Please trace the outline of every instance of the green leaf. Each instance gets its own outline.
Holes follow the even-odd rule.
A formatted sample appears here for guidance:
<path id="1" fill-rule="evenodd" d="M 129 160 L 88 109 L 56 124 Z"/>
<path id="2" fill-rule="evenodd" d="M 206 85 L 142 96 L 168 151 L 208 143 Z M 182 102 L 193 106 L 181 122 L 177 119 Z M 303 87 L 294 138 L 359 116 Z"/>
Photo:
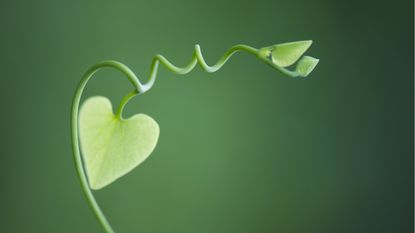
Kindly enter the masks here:
<path id="1" fill-rule="evenodd" d="M 286 67 L 291 65 L 295 63 L 304 53 L 311 45 L 312 43 L 311 39 L 306 41 L 302 41 L 292 42 L 280 44 L 275 45 L 272 51 L 272 60 L 275 65 L 282 67 Z"/>
<path id="2" fill-rule="evenodd" d="M 319 61 L 320 60 L 309 56 L 304 56 L 298 63 L 296 69 L 296 70 L 301 76 L 305 77 L 309 75 L 313 70 L 315 68 Z"/>
<path id="3" fill-rule="evenodd" d="M 89 183 L 92 189 L 101 189 L 132 170 L 146 159 L 155 148 L 159 134 L 159 127 L 155 120 L 148 116 L 143 114 L 138 114 L 128 119 L 122 119 L 113 114 L 111 102 L 107 98 L 97 96 L 90 98 L 83 103 L 80 112 L 80 120 L 79 124 L 81 148 Z"/>

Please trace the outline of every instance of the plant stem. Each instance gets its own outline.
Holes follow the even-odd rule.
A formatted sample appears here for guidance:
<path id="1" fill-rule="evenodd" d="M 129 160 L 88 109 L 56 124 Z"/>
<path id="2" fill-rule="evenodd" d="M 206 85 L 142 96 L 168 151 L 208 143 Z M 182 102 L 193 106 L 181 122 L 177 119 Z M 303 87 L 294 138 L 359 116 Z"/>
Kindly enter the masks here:
<path id="1" fill-rule="evenodd" d="M 159 63 L 163 64 L 167 69 L 176 74 L 182 74 L 180 75 L 186 74 L 193 70 L 193 69 L 198 63 L 204 71 L 211 73 L 215 72 L 220 69 L 233 54 L 239 51 L 244 51 L 254 55 L 258 57 L 258 52 L 259 50 L 249 46 L 245 45 L 236 45 L 232 47 L 227 51 L 224 54 L 213 66 L 209 66 L 205 61 L 201 52 L 200 46 L 197 43 L 195 46 L 195 50 L 192 57 L 190 61 L 186 66 L 182 67 L 178 67 L 173 64 L 167 60 L 164 56 L 160 55 L 156 55 L 153 59 L 150 68 L 150 74 L 147 83 L 143 85 L 144 92 L 148 91 L 154 84 L 156 79 Z"/>
<path id="2" fill-rule="evenodd" d="M 89 185 L 83 163 L 79 146 L 78 125 L 78 114 L 79 106 L 83 91 L 87 83 L 94 73 L 100 69 L 104 67 L 112 67 L 117 69 L 124 73 L 138 90 L 142 88 L 141 87 L 138 80 L 129 68 L 122 64 L 114 61 L 106 61 L 97 64 L 91 67 L 84 75 L 76 90 L 72 103 L 71 122 L 72 144 L 74 159 L 78 176 L 80 180 L 81 186 L 88 202 L 96 217 L 104 229 L 108 233 L 114 233 L 114 231 L 97 203 L 91 190 Z"/>
<path id="3" fill-rule="evenodd" d="M 176 74 L 186 74 L 189 72 L 198 64 L 207 72 L 214 72 L 220 69 L 233 54 L 239 51 L 244 51 L 252 54 L 258 57 L 258 50 L 254 48 L 244 45 L 236 45 L 231 48 L 219 59 L 217 63 L 212 66 L 207 65 L 202 55 L 199 45 L 196 45 L 192 58 L 188 65 L 184 67 L 178 67 L 169 62 L 166 58 L 161 55 L 157 55 L 153 58 L 150 70 L 150 76 L 146 84 L 142 85 L 141 83 L 134 73 L 125 65 L 116 61 L 103 61 L 96 64 L 87 70 L 80 82 L 73 98 L 71 114 L 71 123 L 72 145 L 74 160 L 78 176 L 85 196 L 91 208 L 102 227 L 108 233 L 115 233 L 99 206 L 90 188 L 83 162 L 79 145 L 78 125 L 78 117 L 79 107 L 83 91 L 88 81 L 93 77 L 94 73 L 103 68 L 107 67 L 114 68 L 122 72 L 127 77 L 134 87 L 135 89 L 123 98 L 116 112 L 116 116 L 121 118 L 124 107 L 128 102 L 132 98 L 138 94 L 144 93 L 152 88 L 156 79 L 159 63 L 163 64 L 167 69 Z"/>
<path id="4" fill-rule="evenodd" d="M 123 98 L 117 109 L 116 114 L 115 114 L 117 118 L 122 119 L 122 113 L 125 106 L 128 102 L 131 99 L 135 96 L 139 94 L 140 93 L 136 90 L 133 90 L 125 96 Z"/>

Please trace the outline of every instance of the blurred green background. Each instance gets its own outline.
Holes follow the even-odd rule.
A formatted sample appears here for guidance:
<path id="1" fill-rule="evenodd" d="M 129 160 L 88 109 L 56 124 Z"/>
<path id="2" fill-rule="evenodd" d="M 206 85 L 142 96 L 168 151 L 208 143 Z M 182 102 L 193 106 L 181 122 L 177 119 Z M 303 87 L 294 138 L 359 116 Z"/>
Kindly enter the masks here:
<path id="1" fill-rule="evenodd" d="M 72 96 L 83 72 L 92 64 L 105 59 L 115 59 L 129 65 L 143 80 L 147 79 L 151 58 L 159 52 L 178 65 L 188 64 L 195 43 L 199 43 L 208 63 L 212 64 L 233 44 L 244 43 L 258 48 L 282 42 L 310 39 L 315 41 L 308 54 L 322 59 L 308 79 L 288 79 L 247 53 L 236 54 L 218 73 L 208 74 L 198 68 L 186 76 L 177 76 L 161 68 L 158 81 L 151 91 L 131 101 L 126 110 L 127 117 L 139 112 L 148 114 L 159 122 L 161 133 L 157 149 L 143 165 L 109 187 L 95 193 L 100 204 L 117 232 L 167 233 L 234 233 L 277 232 L 288 233 L 413 232 L 414 181 L 413 177 L 414 47 L 413 1 L 330 1 L 318 0 L 196 1 L 1 1 L 0 6 L 1 95 L 0 216 L 0 232 L 102 232 L 84 198 L 73 165 L 70 137 L 70 111 Z M 85 96 L 107 95 L 115 106 L 132 87 L 126 78 L 112 70 L 105 70 L 89 83 Z"/>

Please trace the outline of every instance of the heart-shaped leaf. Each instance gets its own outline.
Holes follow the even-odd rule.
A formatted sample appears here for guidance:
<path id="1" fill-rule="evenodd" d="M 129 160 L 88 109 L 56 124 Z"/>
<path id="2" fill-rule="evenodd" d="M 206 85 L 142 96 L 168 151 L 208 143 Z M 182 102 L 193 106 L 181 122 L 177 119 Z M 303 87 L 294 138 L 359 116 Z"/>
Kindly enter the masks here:
<path id="1" fill-rule="evenodd" d="M 302 41 L 292 42 L 280 44 L 273 46 L 272 55 L 272 60 L 275 65 L 282 67 L 286 67 L 291 65 L 295 63 L 305 52 L 311 45 L 313 41 L 307 40 L 306 41 Z"/>
<path id="2" fill-rule="evenodd" d="M 143 114 L 138 114 L 128 119 L 123 119 L 113 114 L 111 102 L 106 97 L 92 97 L 85 101 L 80 109 L 79 122 L 81 148 L 89 182 L 92 189 L 101 189 L 132 170 L 146 159 L 151 153 L 155 147 L 159 136 L 159 127 L 155 120 L 148 116 Z"/>

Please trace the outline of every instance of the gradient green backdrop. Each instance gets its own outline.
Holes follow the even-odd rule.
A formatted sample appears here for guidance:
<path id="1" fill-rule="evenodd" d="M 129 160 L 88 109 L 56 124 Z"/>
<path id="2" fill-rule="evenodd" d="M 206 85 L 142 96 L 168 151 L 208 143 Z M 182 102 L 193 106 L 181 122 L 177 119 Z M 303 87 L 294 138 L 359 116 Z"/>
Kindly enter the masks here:
<path id="1" fill-rule="evenodd" d="M 213 64 L 229 46 L 242 42 L 258 48 L 281 42 L 309 39 L 315 40 L 309 54 L 322 60 L 309 79 L 290 79 L 273 70 L 249 54 L 237 54 L 219 73 L 207 74 L 198 69 L 185 76 L 176 76 L 162 68 L 155 86 L 150 92 L 131 101 L 126 110 L 127 116 L 142 111 L 157 120 L 161 128 L 160 140 L 155 151 L 144 164 L 106 189 L 96 192 L 97 199 L 117 232 L 164 233 L 368 233 L 413 232 L 413 161 L 413 80 L 414 48 L 413 1 L 341 1 L 279 0 L 235 1 L 212 0 L 206 1 L 4 1 L 0 3 L 1 112 L 0 197 L 0 232 L 45 233 L 102 232 L 84 198 L 72 161 L 69 121 L 72 96 L 83 72 L 91 65 L 103 59 L 116 59 L 128 65 L 145 80 L 152 56 L 160 52 L 180 66 L 189 61 L 195 43 L 199 43 L 208 63 Z M 115 71 L 105 70 L 90 82 L 86 95 L 106 95 L 116 104 L 132 88 L 126 78 Z"/>

